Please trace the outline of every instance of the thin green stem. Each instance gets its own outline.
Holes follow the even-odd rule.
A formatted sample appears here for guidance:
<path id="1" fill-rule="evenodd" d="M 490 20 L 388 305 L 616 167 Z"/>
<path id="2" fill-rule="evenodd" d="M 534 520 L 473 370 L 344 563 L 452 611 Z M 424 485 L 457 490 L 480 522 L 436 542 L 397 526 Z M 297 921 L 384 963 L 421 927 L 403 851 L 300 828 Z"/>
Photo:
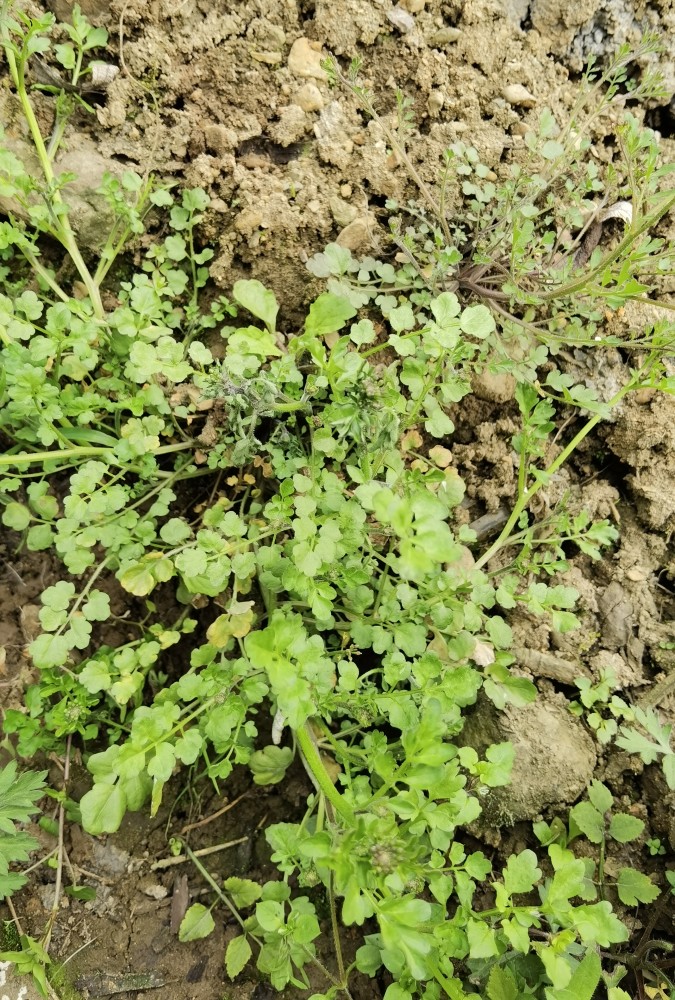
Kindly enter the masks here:
<path id="1" fill-rule="evenodd" d="M 437 966 L 434 969 L 434 977 L 445 993 L 452 1000 L 458 1000 L 466 996 L 463 988 L 461 982 L 448 980 L 440 971 Z"/>
<path id="2" fill-rule="evenodd" d="M 109 559 L 104 559 L 98 566 L 89 579 L 85 587 L 83 588 L 69 612 L 66 620 L 58 630 L 56 634 L 61 635 L 70 624 L 73 618 L 92 589 L 94 584 L 98 578 L 108 566 Z"/>
<path id="3" fill-rule="evenodd" d="M 400 158 L 424 199 L 434 215 L 439 221 L 447 244 L 452 243 L 447 221 L 442 213 L 441 207 L 420 175 L 395 132 L 391 129 L 385 120 L 380 117 L 366 91 L 356 85 L 342 73 L 336 60 L 332 60 L 335 76 L 356 98 L 366 112 L 379 126 L 393 149 Z"/>
<path id="4" fill-rule="evenodd" d="M 59 803 L 58 838 L 56 877 L 55 883 L 53 904 L 42 941 L 42 947 L 48 952 L 55 921 L 58 915 L 61 899 L 61 893 L 64 857 L 65 810 L 64 801 L 68 788 L 72 734 L 67 735 L 63 777 L 63 788 L 64 796 Z"/>
<path id="5" fill-rule="evenodd" d="M 332 871 L 329 872 L 328 891 L 329 904 L 331 919 L 331 925 L 339 977 L 342 984 L 346 986 L 347 980 L 344 964 L 341 946 L 334 890 L 334 876 Z"/>
<path id="6" fill-rule="evenodd" d="M 249 936 L 255 940 L 259 947 L 263 947 L 261 941 L 253 934 L 246 930 L 245 924 L 238 911 L 208 871 L 201 863 L 194 853 L 187 844 L 183 843 L 183 849 L 186 855 L 215 893 L 220 900 L 228 909 L 247 936 Z"/>
<path id="7" fill-rule="evenodd" d="M 504 527 L 495 541 L 476 562 L 475 569 L 480 569 L 489 562 L 500 549 L 510 542 L 510 536 L 520 517 L 538 491 L 549 481 L 551 476 L 567 461 L 570 456 L 594 428 L 603 418 L 604 414 L 596 413 L 580 430 L 539 478 L 529 489 L 525 489 L 520 493 L 517 501 Z M 638 375 L 634 380 L 617 392 L 607 405 L 612 408 L 630 391 L 638 387 L 642 382 Z M 648 364 L 643 371 L 650 366 Z"/>
<path id="8" fill-rule="evenodd" d="M 596 278 L 600 276 L 607 267 L 616 261 L 623 258 L 637 238 L 649 229 L 665 215 L 666 215 L 675 204 L 675 193 L 665 203 L 650 214 L 644 217 L 638 226 L 630 228 L 628 232 L 615 248 L 602 259 L 590 272 L 586 271 L 579 277 L 565 284 L 557 286 L 539 296 L 541 303 L 562 298 L 584 290 Z"/>
<path id="9" fill-rule="evenodd" d="M 15 455 L 0 455 L 0 467 L 64 460 L 84 458 L 104 455 L 111 464 L 126 468 L 126 463 L 118 459 L 110 448 L 82 446 L 68 449 L 41 452 L 23 453 Z M 167 445 L 154 450 L 153 455 L 157 456 L 185 450 L 193 446 L 190 442 L 173 445 Z M 165 474 L 171 477 L 173 473 Z"/>
<path id="10" fill-rule="evenodd" d="M 6 27 L 3 26 L 1 39 L 3 44 L 11 76 L 14 83 L 40 164 L 47 188 L 47 196 L 53 206 L 57 206 L 62 210 L 54 213 L 55 221 L 53 234 L 62 244 L 71 258 L 88 292 L 97 319 L 103 319 L 105 314 L 99 290 L 81 254 L 68 217 L 67 207 L 61 196 L 50 156 L 45 144 L 31 101 L 26 88 L 25 69 L 28 56 L 23 49 L 18 61 L 10 44 Z"/>
<path id="11" fill-rule="evenodd" d="M 326 770 L 322 761 L 313 736 L 310 730 L 310 724 L 307 722 L 295 731 L 297 742 L 304 759 L 316 782 L 317 786 L 326 799 L 342 817 L 350 823 L 354 823 L 354 813 L 336 788 Z"/>
<path id="12" fill-rule="evenodd" d="M 606 849 L 606 842 L 604 834 L 599 849 L 598 872 L 599 895 L 601 900 L 604 900 L 605 896 L 605 871 Z"/>
<path id="13" fill-rule="evenodd" d="M 69 297 L 38 260 L 36 256 L 23 243 L 19 243 L 18 248 L 32 269 L 38 275 L 60 300 L 66 303 L 70 301 Z"/>

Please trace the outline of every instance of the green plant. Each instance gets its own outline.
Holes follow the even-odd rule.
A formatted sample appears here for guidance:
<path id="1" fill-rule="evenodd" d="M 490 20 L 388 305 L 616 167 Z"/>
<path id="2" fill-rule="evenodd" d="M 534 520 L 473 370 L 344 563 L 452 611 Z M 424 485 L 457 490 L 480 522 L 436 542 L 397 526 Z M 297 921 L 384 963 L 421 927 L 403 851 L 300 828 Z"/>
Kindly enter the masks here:
<path id="1" fill-rule="evenodd" d="M 544 845 L 554 842 L 566 847 L 581 835 L 599 847 L 599 859 L 597 867 L 597 877 L 600 893 L 604 895 L 607 884 L 605 866 L 608 844 L 612 841 L 622 844 L 636 840 L 644 831 L 644 822 L 631 814 L 613 811 L 613 798 L 608 788 L 594 779 L 589 787 L 587 800 L 581 801 L 570 810 L 567 832 L 559 821 L 551 826 L 543 822 L 535 824 L 535 833 Z M 627 905 L 653 902 L 660 893 L 649 877 L 631 867 L 622 867 L 619 872 L 614 886 L 621 902 Z M 595 870 L 595 863 L 591 861 L 589 879 Z"/>
<path id="2" fill-rule="evenodd" d="M 358 260 L 334 243 L 308 263 L 310 272 L 329 281 L 298 329 L 279 328 L 276 296 L 254 279 L 203 306 L 210 250 L 199 245 L 199 226 L 209 200 L 201 190 L 174 195 L 132 174 L 103 183 L 113 222 L 96 267 L 90 268 L 77 248 L 62 184 L 43 138 L 30 127 L 45 179 L 37 186 L 17 159 L 0 150 L 0 178 L 28 215 L 4 224 L 0 431 L 10 443 L 0 460 L 3 521 L 30 551 L 54 550 L 65 573 L 40 596 L 41 633 L 28 648 L 39 677 L 26 691 L 24 709 L 4 712 L 4 728 L 24 756 L 82 745 L 94 784 L 80 802 L 82 824 L 93 835 L 116 831 L 129 810 L 158 811 L 167 782 L 181 765 L 220 788 L 236 765 L 247 765 L 257 785 L 283 781 L 293 759 L 301 760 L 313 784 L 301 822 L 271 825 L 266 835 L 281 879 L 258 886 L 244 879 L 215 880 L 186 844 L 184 849 L 214 893 L 214 904 L 190 907 L 179 932 L 187 942 L 211 931 L 216 901 L 227 908 L 242 928 L 225 959 L 233 977 L 253 958 L 275 985 L 306 987 L 308 963 L 323 970 L 328 997 L 349 996 L 350 973 L 391 974 L 386 1000 L 475 998 L 474 985 L 492 1000 L 523 994 L 549 1000 L 591 996 L 601 976 L 597 951 L 625 941 L 629 933 L 607 899 L 596 900 L 586 862 L 552 839 L 542 863 L 531 849 L 511 855 L 502 868 L 464 846 L 461 830 L 478 818 L 488 789 L 508 784 L 514 749 L 506 742 L 488 747 L 483 756 L 461 742 L 463 715 L 482 690 L 499 709 L 533 700 L 535 685 L 514 672 L 509 612 L 518 607 L 546 618 L 559 633 L 574 629 L 576 592 L 559 579 L 573 546 L 593 559 L 617 538 L 614 528 L 564 506 L 535 520 L 530 505 L 603 418 L 633 389 L 675 390 L 663 360 L 675 337 L 670 323 L 621 344 L 641 351 L 634 367 L 609 401 L 555 366 L 563 342 L 601 346 L 617 341 L 601 332 L 601 309 L 643 292 L 636 276 L 668 260 L 662 244 L 647 235 L 673 200 L 662 190 L 653 137 L 627 122 L 625 140 L 638 189 L 632 226 L 616 249 L 578 268 L 570 256 L 556 263 L 551 233 L 570 139 L 550 146 L 550 120 L 542 124 L 544 173 L 512 177 L 466 220 L 486 237 L 476 250 L 492 267 L 478 275 L 479 258 L 467 261 L 468 232 L 447 234 L 444 214 L 399 241 L 404 261 Z M 520 426 L 511 443 L 518 462 L 512 510 L 497 538 L 484 547 L 460 516 L 465 484 L 438 446 L 455 430 L 451 414 L 485 368 L 514 374 Z M 1 35 L 25 119 L 37 123 L 24 71 L 33 51 L 48 52 L 51 19 L 5 18 Z M 76 299 L 38 257 L 38 241 L 46 232 L 68 251 L 88 296 Z M 113 307 L 104 309 L 101 284 L 132 239 L 152 223 L 156 227 L 128 264 Z M 331 920 L 334 962 L 319 958 L 317 903 L 324 897 Z M 351 967 L 342 955 L 339 925 L 364 927 L 364 941 Z M 116 648 L 101 641 L 101 626 L 114 622 L 124 602 L 129 640 Z M 102 39 L 78 17 L 69 63 Z M 192 634 L 188 665 L 171 670 L 163 653 Z M 562 411 L 574 416 L 575 430 L 555 448 L 551 439 Z M 453 151 L 448 161 L 484 177 L 472 153 Z M 177 609 L 164 617 L 155 593 L 169 583 Z M 603 846 L 619 825 L 591 802 L 600 817 Z M 273 719 L 269 745 L 260 740 L 260 716 Z M 209 489 L 198 500 L 187 487 L 206 478 Z M 67 788 L 58 802 L 61 827 L 68 807 Z M 478 889 L 491 892 L 495 904 L 486 906 Z M 503 244 L 513 243 L 506 268 Z"/>
<path id="3" fill-rule="evenodd" d="M 18 829 L 17 824 L 27 822 L 33 814 L 39 811 L 38 803 L 45 793 L 45 779 L 47 772 L 18 772 L 16 762 L 11 760 L 0 771 L 0 901 L 6 899 L 26 884 L 27 875 L 9 868 L 19 862 L 27 861 L 31 852 L 38 848 L 39 844 L 35 837 Z M 18 949 L 0 952 L 0 971 L 2 962 L 14 963 L 19 973 L 31 975 L 42 996 L 48 996 L 45 971 L 50 959 L 39 942 L 22 933 L 17 943 Z"/>
<path id="4" fill-rule="evenodd" d="M 664 97 L 663 83 L 656 72 L 644 72 L 637 84 L 629 78 L 631 62 L 661 49 L 657 36 L 646 36 L 635 50 L 623 45 L 604 70 L 590 63 L 567 121 L 561 126 L 548 108 L 542 110 L 538 130 L 525 135 L 530 162 L 511 166 L 499 177 L 482 163 L 475 149 L 459 142 L 446 151 L 446 161 L 436 191 L 422 181 L 406 148 L 410 131 L 406 100 L 399 93 L 394 116 L 380 116 L 373 97 L 359 82 L 360 62 L 354 61 L 345 73 L 333 58 L 324 63 L 331 79 L 351 92 L 366 113 L 373 118 L 417 185 L 425 207 L 390 204 L 413 222 L 404 229 L 402 218 L 394 221 L 393 234 L 407 263 L 406 280 L 439 290 L 456 287 L 483 301 L 502 319 L 502 331 L 497 346 L 504 361 L 525 331 L 553 349 L 560 343 L 591 343 L 602 315 L 597 308 L 602 301 L 613 309 L 658 283 L 658 275 L 672 269 L 671 251 L 662 241 L 645 236 L 673 205 L 675 194 L 662 186 L 673 165 L 660 163 L 656 139 L 628 113 L 616 134 L 623 163 L 614 164 L 602 175 L 587 154 L 593 132 L 603 117 L 623 107 L 628 96 L 638 99 Z M 606 207 L 631 198 L 623 238 L 607 253 L 598 249 L 600 211 L 589 198 L 601 192 Z"/>
<path id="5" fill-rule="evenodd" d="M 602 670 L 598 681 L 594 683 L 589 678 L 579 677 L 574 681 L 580 692 L 579 700 L 570 702 L 570 710 L 578 717 L 583 717 L 594 732 L 599 743 L 604 745 L 609 743 L 615 738 L 618 731 L 618 720 L 634 720 L 634 713 L 631 707 L 620 697 L 612 693 L 616 687 L 616 676 L 612 670 Z"/>
<path id="6" fill-rule="evenodd" d="M 625 725 L 621 727 L 620 734 L 615 741 L 618 746 L 630 753 L 634 753 L 640 756 L 644 763 L 649 764 L 661 758 L 661 765 L 669 789 L 675 789 L 675 750 L 671 745 L 672 725 L 662 725 L 654 710 L 636 707 L 634 711 L 634 720 L 640 728 Z"/>
<path id="7" fill-rule="evenodd" d="M 49 997 L 49 988 L 46 971 L 51 963 L 49 956 L 39 941 L 32 938 L 28 935 L 21 934 L 16 950 L 0 952 L 0 963 L 5 962 L 10 963 L 16 967 L 16 971 L 21 975 L 31 976 L 33 982 L 42 997 Z"/>
<path id="8" fill-rule="evenodd" d="M 17 829 L 17 823 L 25 823 L 38 809 L 37 803 L 44 793 L 44 780 L 46 772 L 27 772 L 17 773 L 17 764 L 11 760 L 0 771 L 0 900 L 5 899 L 24 885 L 27 878 L 18 872 L 10 871 L 10 865 L 20 861 L 26 861 L 31 851 L 35 850 L 38 844 L 34 837 Z"/>
<path id="9" fill-rule="evenodd" d="M 651 838 L 646 840 L 645 847 L 648 849 L 651 856 L 661 856 L 666 854 L 666 849 L 659 838 Z"/>

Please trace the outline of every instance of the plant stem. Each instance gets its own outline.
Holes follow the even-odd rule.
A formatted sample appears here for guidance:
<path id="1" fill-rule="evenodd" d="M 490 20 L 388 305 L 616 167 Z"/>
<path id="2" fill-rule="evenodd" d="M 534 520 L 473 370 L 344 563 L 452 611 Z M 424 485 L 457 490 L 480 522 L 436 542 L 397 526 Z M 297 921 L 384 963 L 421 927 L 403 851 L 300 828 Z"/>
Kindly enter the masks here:
<path id="1" fill-rule="evenodd" d="M 47 188 L 46 198 L 61 210 L 53 213 L 57 221 L 54 226 L 53 235 L 59 240 L 70 256 L 88 292 L 95 315 L 98 319 L 104 319 L 105 314 L 99 290 L 81 254 L 69 220 L 67 207 L 61 196 L 51 160 L 38 124 L 30 98 L 26 89 L 25 72 L 27 57 L 23 49 L 18 62 L 13 50 L 8 43 L 7 28 L 3 27 L 1 38 L 12 79 L 14 83 L 40 164 Z"/>
<path id="2" fill-rule="evenodd" d="M 440 206 L 412 162 L 403 144 L 384 119 L 380 117 L 366 91 L 357 86 L 342 73 L 337 61 L 332 59 L 333 70 L 337 79 L 354 95 L 366 113 L 379 125 L 392 148 L 400 158 L 433 214 L 439 221 L 447 244 L 452 243 L 447 221 Z"/>
<path id="3" fill-rule="evenodd" d="M 0 455 L 0 467 L 43 462 L 98 456 L 105 456 L 111 464 L 122 466 L 126 465 L 115 457 L 110 448 L 81 446 L 63 450 L 27 453 L 22 453 L 15 455 Z M 184 450 L 193 446 L 190 442 L 164 446 L 154 450 L 153 455 L 162 455 Z"/>
<path id="4" fill-rule="evenodd" d="M 603 418 L 603 414 L 597 412 L 581 429 L 540 477 L 530 488 L 523 491 L 519 496 L 510 516 L 496 540 L 490 547 L 475 563 L 475 569 L 480 569 L 490 561 L 502 547 L 510 541 L 510 536 L 520 517 L 538 491 L 548 482 L 550 478 L 567 460 L 580 444 Z M 609 401 L 608 406 L 612 408 L 630 391 L 636 388 L 641 384 L 641 380 L 637 377 L 625 386 Z"/>
<path id="5" fill-rule="evenodd" d="M 108 567 L 108 559 L 104 559 L 96 568 L 78 596 L 69 612 L 66 620 L 63 624 L 57 631 L 56 635 L 61 635 L 67 627 L 69 627 L 74 616 L 92 589 L 94 584 L 103 571 Z"/>
<path id="6" fill-rule="evenodd" d="M 23 255 L 30 266 L 60 300 L 66 303 L 70 301 L 69 297 L 51 276 L 24 242 L 17 244 L 20 251 Z"/>
<path id="7" fill-rule="evenodd" d="M 434 977 L 443 990 L 445 994 L 453 1000 L 460 1000 L 466 995 L 460 982 L 455 982 L 447 979 L 440 971 L 437 967 L 434 970 Z"/>
<path id="8" fill-rule="evenodd" d="M 349 822 L 354 822 L 354 814 L 334 785 L 323 764 L 308 721 L 294 732 L 303 757 L 316 782 L 317 786 L 328 801 L 343 818 Z"/>
<path id="9" fill-rule="evenodd" d="M 53 904 L 42 942 L 43 949 L 48 952 L 54 925 L 59 910 L 62 880 L 64 852 L 65 810 L 64 799 L 59 802 L 58 841 L 58 854 Z M 70 733 L 67 738 L 64 764 L 63 779 L 64 797 L 67 793 L 70 765 L 70 756 L 72 736 Z"/>
<path id="10" fill-rule="evenodd" d="M 332 870 L 329 874 L 328 889 L 328 894 L 333 938 L 339 977 L 341 982 L 345 985 L 347 981 L 341 947 L 334 890 L 334 876 Z"/>
<path id="11" fill-rule="evenodd" d="M 605 900 L 605 871 L 606 849 L 606 840 L 604 834 L 601 842 L 599 850 L 598 872 L 599 894 L 601 900 Z"/>
<path id="12" fill-rule="evenodd" d="M 247 933 L 244 922 L 235 906 L 234 906 L 215 880 L 208 871 L 201 863 L 193 851 L 185 844 L 183 844 L 185 854 L 214 891 L 223 904 L 226 906 L 242 929 L 246 935 Z M 249 935 L 255 940 L 257 944 L 261 947 L 260 941 L 253 934 Z"/>
<path id="13" fill-rule="evenodd" d="M 649 229 L 664 216 L 668 213 L 675 204 L 675 193 L 664 204 L 642 219 L 637 227 L 631 227 L 626 235 L 618 244 L 615 249 L 608 254 L 589 272 L 584 272 L 580 277 L 540 295 L 541 303 L 562 298 L 584 290 L 592 280 L 600 276 L 607 267 L 616 261 L 623 258 L 637 238 Z"/>

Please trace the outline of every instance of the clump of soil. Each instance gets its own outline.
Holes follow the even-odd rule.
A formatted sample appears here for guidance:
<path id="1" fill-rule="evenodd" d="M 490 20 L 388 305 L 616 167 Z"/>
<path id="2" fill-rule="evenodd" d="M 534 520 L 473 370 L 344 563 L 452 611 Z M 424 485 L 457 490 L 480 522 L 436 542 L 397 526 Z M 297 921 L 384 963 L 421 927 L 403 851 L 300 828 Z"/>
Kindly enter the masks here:
<path id="1" fill-rule="evenodd" d="M 462 732 L 462 741 L 483 753 L 489 745 L 508 741 L 513 744 L 515 756 L 510 785 L 492 789 L 482 801 L 481 828 L 510 826 L 519 821 L 533 819 L 549 805 L 560 806 L 574 802 L 584 791 L 592 778 L 596 762 L 596 753 L 593 741 L 581 725 L 569 712 L 567 699 L 562 696 L 539 697 L 534 703 L 520 708 L 507 707 L 499 713 L 486 698 L 481 697 L 468 717 Z"/>

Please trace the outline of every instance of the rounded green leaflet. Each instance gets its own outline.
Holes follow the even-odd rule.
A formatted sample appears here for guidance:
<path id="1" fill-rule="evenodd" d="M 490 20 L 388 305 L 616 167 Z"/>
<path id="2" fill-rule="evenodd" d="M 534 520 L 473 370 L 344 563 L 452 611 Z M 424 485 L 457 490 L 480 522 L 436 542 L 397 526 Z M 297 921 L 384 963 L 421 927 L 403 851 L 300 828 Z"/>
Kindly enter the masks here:
<path id="1" fill-rule="evenodd" d="M 119 784 L 97 783 L 92 789 L 85 793 L 80 802 L 83 827 L 89 833 L 96 836 L 106 833 L 113 833 L 118 830 L 127 809 L 127 802 L 125 793 Z"/>

